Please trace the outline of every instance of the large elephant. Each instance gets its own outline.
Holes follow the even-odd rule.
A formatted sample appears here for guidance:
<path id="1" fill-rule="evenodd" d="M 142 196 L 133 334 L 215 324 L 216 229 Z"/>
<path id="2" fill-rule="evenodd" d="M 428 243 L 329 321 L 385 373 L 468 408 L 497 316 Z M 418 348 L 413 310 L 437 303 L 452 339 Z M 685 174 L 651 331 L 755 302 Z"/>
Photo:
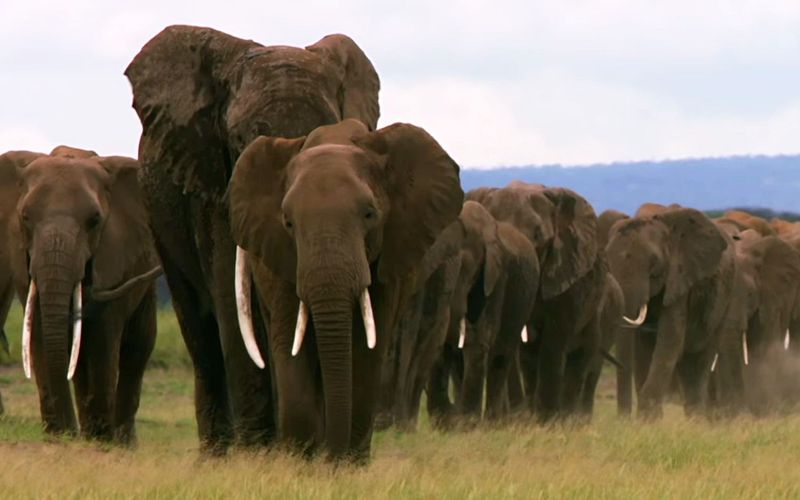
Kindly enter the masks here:
<path id="1" fill-rule="evenodd" d="M 571 190 L 515 181 L 503 189 L 481 188 L 470 192 L 467 198 L 482 203 L 497 220 L 511 223 L 534 244 L 541 267 L 540 286 L 528 329 L 532 340 L 521 348 L 520 361 L 529 403 L 543 421 L 578 407 L 572 403 L 565 404 L 565 397 L 574 400 L 582 393 L 593 362 L 601 352 L 603 333 L 597 319 L 606 283 L 607 265 L 600 255 L 597 238 L 597 217 L 591 205 L 582 197 Z"/>
<path id="2" fill-rule="evenodd" d="M 234 164 L 245 147 L 260 135 L 295 137 L 306 135 L 317 127 L 350 118 L 361 120 L 371 131 L 377 126 L 379 79 L 371 63 L 351 38 L 333 34 L 306 48 L 279 46 L 267 47 L 204 27 L 170 26 L 147 43 L 125 71 L 133 90 L 133 104 L 143 127 L 138 153 L 143 166 L 143 186 L 159 255 L 162 260 L 182 334 L 194 364 L 196 415 L 202 450 L 222 454 L 234 440 L 245 446 L 269 443 L 276 433 L 270 369 L 262 370 L 250 363 L 240 337 L 233 280 L 235 252 L 224 195 Z M 264 176 L 255 180 L 257 185 L 279 182 Z M 261 350 L 266 349 L 264 332 L 257 332 Z M 262 309 L 253 303 L 255 315 Z"/>
<path id="3" fill-rule="evenodd" d="M 731 239 L 700 212 L 685 208 L 647 206 L 647 213 L 615 224 L 606 249 L 611 271 L 622 287 L 627 317 L 647 317 L 636 335 L 636 361 L 635 366 L 639 413 L 643 417 L 660 417 L 662 401 L 676 370 L 682 387 L 687 411 L 692 412 L 703 408 L 706 401 L 709 374 L 711 366 L 720 346 L 720 339 L 741 333 L 732 331 L 727 316 L 736 277 L 735 251 Z"/>
<path id="4" fill-rule="evenodd" d="M 137 178 L 139 162 L 125 157 L 99 157 L 95 153 L 61 146 L 48 155 L 23 151 L 12 151 L 0 156 L 0 229 L 7 239 L 3 260 L 10 264 L 15 289 L 25 308 L 22 347 L 23 366 L 29 378 L 33 367 L 39 391 L 41 414 L 47 433 L 75 433 L 77 428 L 69 382 L 73 378 L 81 433 L 86 437 L 130 443 L 135 439 L 134 419 L 138 406 L 144 368 L 154 345 L 156 329 L 154 278 L 160 273 Z"/>
<path id="5" fill-rule="evenodd" d="M 379 395 L 382 361 L 401 311 L 415 287 L 422 259 L 439 234 L 457 217 L 463 201 L 458 166 L 429 134 L 409 124 L 395 124 L 373 132 L 358 120 L 346 120 L 339 124 L 320 127 L 307 136 L 291 139 L 261 136 L 248 146 L 237 161 L 228 189 L 232 235 L 240 247 L 237 280 L 246 286 L 249 282 L 244 267 L 252 268 L 257 294 L 269 320 L 269 350 L 277 384 L 280 436 L 287 442 L 311 452 L 323 445 L 331 457 L 347 457 L 363 460 L 369 456 L 374 416 Z M 263 356 L 249 329 L 242 328 L 254 362 L 261 363 Z M 251 303 L 246 297 L 242 302 L 245 309 Z"/>

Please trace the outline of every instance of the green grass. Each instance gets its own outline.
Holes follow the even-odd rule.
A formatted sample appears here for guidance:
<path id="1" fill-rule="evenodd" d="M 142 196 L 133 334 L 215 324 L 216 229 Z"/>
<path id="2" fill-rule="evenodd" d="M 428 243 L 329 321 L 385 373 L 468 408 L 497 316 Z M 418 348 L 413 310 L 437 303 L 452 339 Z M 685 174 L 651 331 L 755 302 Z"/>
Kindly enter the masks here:
<path id="1" fill-rule="evenodd" d="M 417 433 L 382 432 L 375 435 L 372 462 L 366 467 L 336 467 L 317 461 L 309 462 L 278 451 L 259 453 L 234 452 L 224 459 L 204 460 L 198 455 L 192 396 L 192 376 L 174 319 L 167 310 L 159 315 L 160 333 L 151 369 L 147 370 L 138 422 L 139 447 L 132 451 L 73 440 L 52 440 L 40 431 L 36 386 L 23 378 L 18 361 L 18 312 L 14 312 L 7 328 L 12 346 L 12 361 L 0 368 L 0 385 L 7 412 L 0 420 L 0 498 L 385 498 L 775 498 L 800 497 L 800 416 L 764 419 L 741 418 L 718 423 L 683 418 L 681 408 L 668 404 L 663 421 L 648 424 L 616 418 L 612 379 L 602 381 L 597 414 L 592 425 L 561 425 L 545 428 L 525 423 L 446 434 L 435 431 L 423 424 Z"/>

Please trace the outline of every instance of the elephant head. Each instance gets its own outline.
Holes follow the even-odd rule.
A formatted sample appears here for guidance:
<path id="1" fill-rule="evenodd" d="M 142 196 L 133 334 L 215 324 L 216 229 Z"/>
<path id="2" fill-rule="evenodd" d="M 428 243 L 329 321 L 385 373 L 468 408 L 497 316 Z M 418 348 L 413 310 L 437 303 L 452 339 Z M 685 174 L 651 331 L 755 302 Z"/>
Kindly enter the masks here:
<path id="1" fill-rule="evenodd" d="M 145 168 L 166 169 L 185 192 L 218 202 L 224 193 L 234 164 L 245 147 L 258 136 L 296 137 L 305 135 L 318 126 L 335 123 L 348 118 L 360 119 L 371 131 L 376 128 L 379 112 L 378 98 L 379 79 L 370 61 L 352 39 L 342 35 L 330 35 L 305 48 L 278 46 L 265 47 L 253 41 L 240 39 L 212 29 L 189 26 L 170 26 L 150 40 L 128 66 L 125 73 L 131 83 L 134 96 L 133 105 L 143 126 L 139 155 Z"/>
<path id="2" fill-rule="evenodd" d="M 722 215 L 726 219 L 732 220 L 741 223 L 744 227 L 755 230 L 763 236 L 772 236 L 776 234 L 776 230 L 771 226 L 769 222 L 762 218 L 739 210 L 729 210 Z"/>
<path id="3" fill-rule="evenodd" d="M 687 296 L 691 288 L 700 281 L 715 273 L 728 243 L 718 228 L 703 214 L 697 210 L 685 208 L 665 208 L 650 216 L 638 216 L 615 224 L 606 249 L 610 270 L 621 286 L 625 298 L 626 318 L 638 317 L 640 324 L 644 319 L 642 312 L 646 313 L 646 306 L 653 297 L 663 293 L 663 305 L 668 306 Z"/>
<path id="4" fill-rule="evenodd" d="M 294 287 L 299 308 L 292 353 L 300 351 L 306 329 L 313 325 L 322 376 L 327 447 L 334 453 L 342 453 L 349 443 L 352 406 L 352 342 L 362 342 L 366 333 L 368 346 L 387 343 L 386 335 L 397 312 L 385 313 L 398 305 L 381 303 L 396 289 L 413 278 L 424 256 L 442 230 L 456 218 L 463 202 L 458 166 L 426 131 L 408 124 L 395 124 L 373 132 L 356 120 L 346 120 L 339 124 L 318 128 L 308 136 L 294 139 L 261 136 L 248 146 L 237 161 L 228 192 L 232 233 L 236 243 L 269 271 Z M 384 313 L 372 315 L 372 296 L 378 297 L 374 308 Z M 352 321 L 358 306 L 364 321 Z"/>
<path id="5" fill-rule="evenodd" d="M 613 226 L 619 221 L 629 219 L 628 215 L 622 212 L 615 210 L 607 210 L 598 215 L 597 226 L 597 237 L 599 249 L 605 249 Z"/>
<path id="6" fill-rule="evenodd" d="M 466 198 L 483 204 L 495 219 L 509 223 L 515 227 L 533 243 L 537 251 L 541 269 L 540 290 L 542 297 L 546 300 L 561 294 L 592 269 L 595 263 L 598 251 L 597 232 L 597 218 L 592 206 L 582 197 L 569 189 L 548 187 L 515 181 L 505 188 L 499 189 L 484 188 L 471 191 Z"/>
<path id="7" fill-rule="evenodd" d="M 0 156 L 0 223 L 9 235 L 8 250 L 17 289 L 22 297 L 27 293 L 23 335 L 23 358 L 26 374 L 30 376 L 31 335 L 34 323 L 38 322 L 44 359 L 35 359 L 38 376 L 45 376 L 50 392 L 44 418 L 49 431 L 74 430 L 74 419 L 67 380 L 72 377 L 79 356 L 81 312 L 84 295 L 91 300 L 113 300 L 123 295 L 142 279 L 153 278 L 161 270 L 157 266 L 145 276 L 131 276 L 131 268 L 146 259 L 155 265 L 146 211 L 142 203 L 137 177 L 139 166 L 136 160 L 123 157 L 99 157 L 93 152 L 59 146 L 49 155 L 20 151 L 11 151 Z"/>

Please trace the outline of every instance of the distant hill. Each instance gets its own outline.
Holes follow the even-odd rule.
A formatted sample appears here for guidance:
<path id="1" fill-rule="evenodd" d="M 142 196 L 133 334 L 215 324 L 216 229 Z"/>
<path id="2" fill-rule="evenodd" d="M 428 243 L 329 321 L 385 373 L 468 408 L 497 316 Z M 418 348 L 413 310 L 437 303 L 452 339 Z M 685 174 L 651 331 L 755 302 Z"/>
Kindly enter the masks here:
<path id="1" fill-rule="evenodd" d="M 556 165 L 501 168 L 488 170 L 462 169 L 461 176 L 465 190 L 483 186 L 503 186 L 515 179 L 573 189 L 588 199 L 598 212 L 612 207 L 632 214 L 643 202 L 675 203 L 704 210 L 723 209 L 727 207 L 756 207 L 781 212 L 800 212 L 800 155 L 776 156 L 738 156 L 734 157 L 603 164 L 569 167 Z"/>

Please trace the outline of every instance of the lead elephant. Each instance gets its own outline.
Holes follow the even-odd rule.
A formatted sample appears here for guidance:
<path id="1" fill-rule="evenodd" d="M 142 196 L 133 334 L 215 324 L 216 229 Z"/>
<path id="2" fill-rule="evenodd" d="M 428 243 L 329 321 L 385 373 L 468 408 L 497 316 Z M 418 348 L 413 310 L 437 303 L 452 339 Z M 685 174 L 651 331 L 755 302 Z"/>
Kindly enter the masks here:
<path id="1" fill-rule="evenodd" d="M 251 266 L 258 296 L 269 320 L 269 351 L 277 385 L 280 435 L 289 444 L 311 452 L 322 446 L 331 456 L 364 460 L 369 456 L 375 411 L 379 395 L 381 366 L 394 327 L 415 283 L 424 256 L 442 230 L 457 218 L 463 200 L 458 166 L 429 134 L 409 124 L 395 124 L 373 132 L 357 120 L 346 120 L 339 124 L 317 128 L 309 136 L 292 139 L 261 136 L 249 145 L 236 162 L 228 193 L 233 238 L 241 248 L 237 277 L 241 290 L 250 282 L 243 265 Z M 261 364 L 264 359 L 249 329 L 242 328 L 254 362 Z M 243 310 L 250 304 L 249 299 L 242 299 Z"/>
<path id="2" fill-rule="evenodd" d="M 568 412 L 576 405 L 564 405 L 565 397 L 573 399 L 580 396 L 593 362 L 600 353 L 603 334 L 596 320 L 606 281 L 607 267 L 603 258 L 598 258 L 597 218 L 591 205 L 582 197 L 571 190 L 513 181 L 508 187 L 500 189 L 483 188 L 471 191 L 467 198 L 482 203 L 497 220 L 510 223 L 526 236 L 536 249 L 541 271 L 540 285 L 528 330 L 532 340 L 521 348 L 520 361 L 529 403 L 543 421 Z"/>
<path id="3" fill-rule="evenodd" d="M 351 118 L 361 120 L 371 131 L 377 126 L 379 79 L 369 59 L 349 37 L 333 34 L 308 47 L 265 46 L 211 29 L 188 26 L 170 26 L 149 41 L 125 71 L 133 90 L 133 105 L 143 126 L 138 152 L 143 166 L 143 185 L 154 233 L 182 333 L 194 365 L 196 418 L 203 451 L 222 454 L 235 439 L 243 445 L 268 444 L 276 434 L 270 368 L 262 370 L 250 363 L 240 337 L 234 287 L 235 245 L 231 236 L 227 205 L 223 199 L 236 160 L 249 143 L 261 135 L 294 137 L 306 135 L 319 126 Z M 267 348 L 265 332 L 259 330 L 256 337 L 262 351 Z M 251 307 L 257 316 L 262 308 L 254 302 Z M 275 180 L 257 179 L 258 185 Z"/>
<path id="4" fill-rule="evenodd" d="M 73 379 L 81 433 L 86 437 L 130 443 L 135 439 L 134 419 L 138 406 L 144 368 L 154 345 L 156 329 L 154 278 L 160 273 L 137 178 L 139 163 L 126 157 L 99 157 L 95 153 L 61 146 L 48 155 L 23 151 L 12 151 L 0 156 L 0 229 L 8 241 L 3 253 L 12 271 L 14 287 L 25 308 L 22 347 L 23 367 L 29 378 L 33 369 L 39 391 L 40 407 L 45 430 L 50 433 L 75 433 L 77 428 L 69 382 Z"/>
<path id="5" fill-rule="evenodd" d="M 641 317 L 646 321 L 636 334 L 636 358 L 635 369 L 640 417 L 660 417 L 662 400 L 676 371 L 680 380 L 688 413 L 701 410 L 706 402 L 710 369 L 722 338 L 739 335 L 726 320 L 736 278 L 735 251 L 731 240 L 704 215 L 696 210 L 676 207 L 648 208 L 647 213 L 615 224 L 606 249 L 611 271 L 622 287 L 627 317 Z"/>

